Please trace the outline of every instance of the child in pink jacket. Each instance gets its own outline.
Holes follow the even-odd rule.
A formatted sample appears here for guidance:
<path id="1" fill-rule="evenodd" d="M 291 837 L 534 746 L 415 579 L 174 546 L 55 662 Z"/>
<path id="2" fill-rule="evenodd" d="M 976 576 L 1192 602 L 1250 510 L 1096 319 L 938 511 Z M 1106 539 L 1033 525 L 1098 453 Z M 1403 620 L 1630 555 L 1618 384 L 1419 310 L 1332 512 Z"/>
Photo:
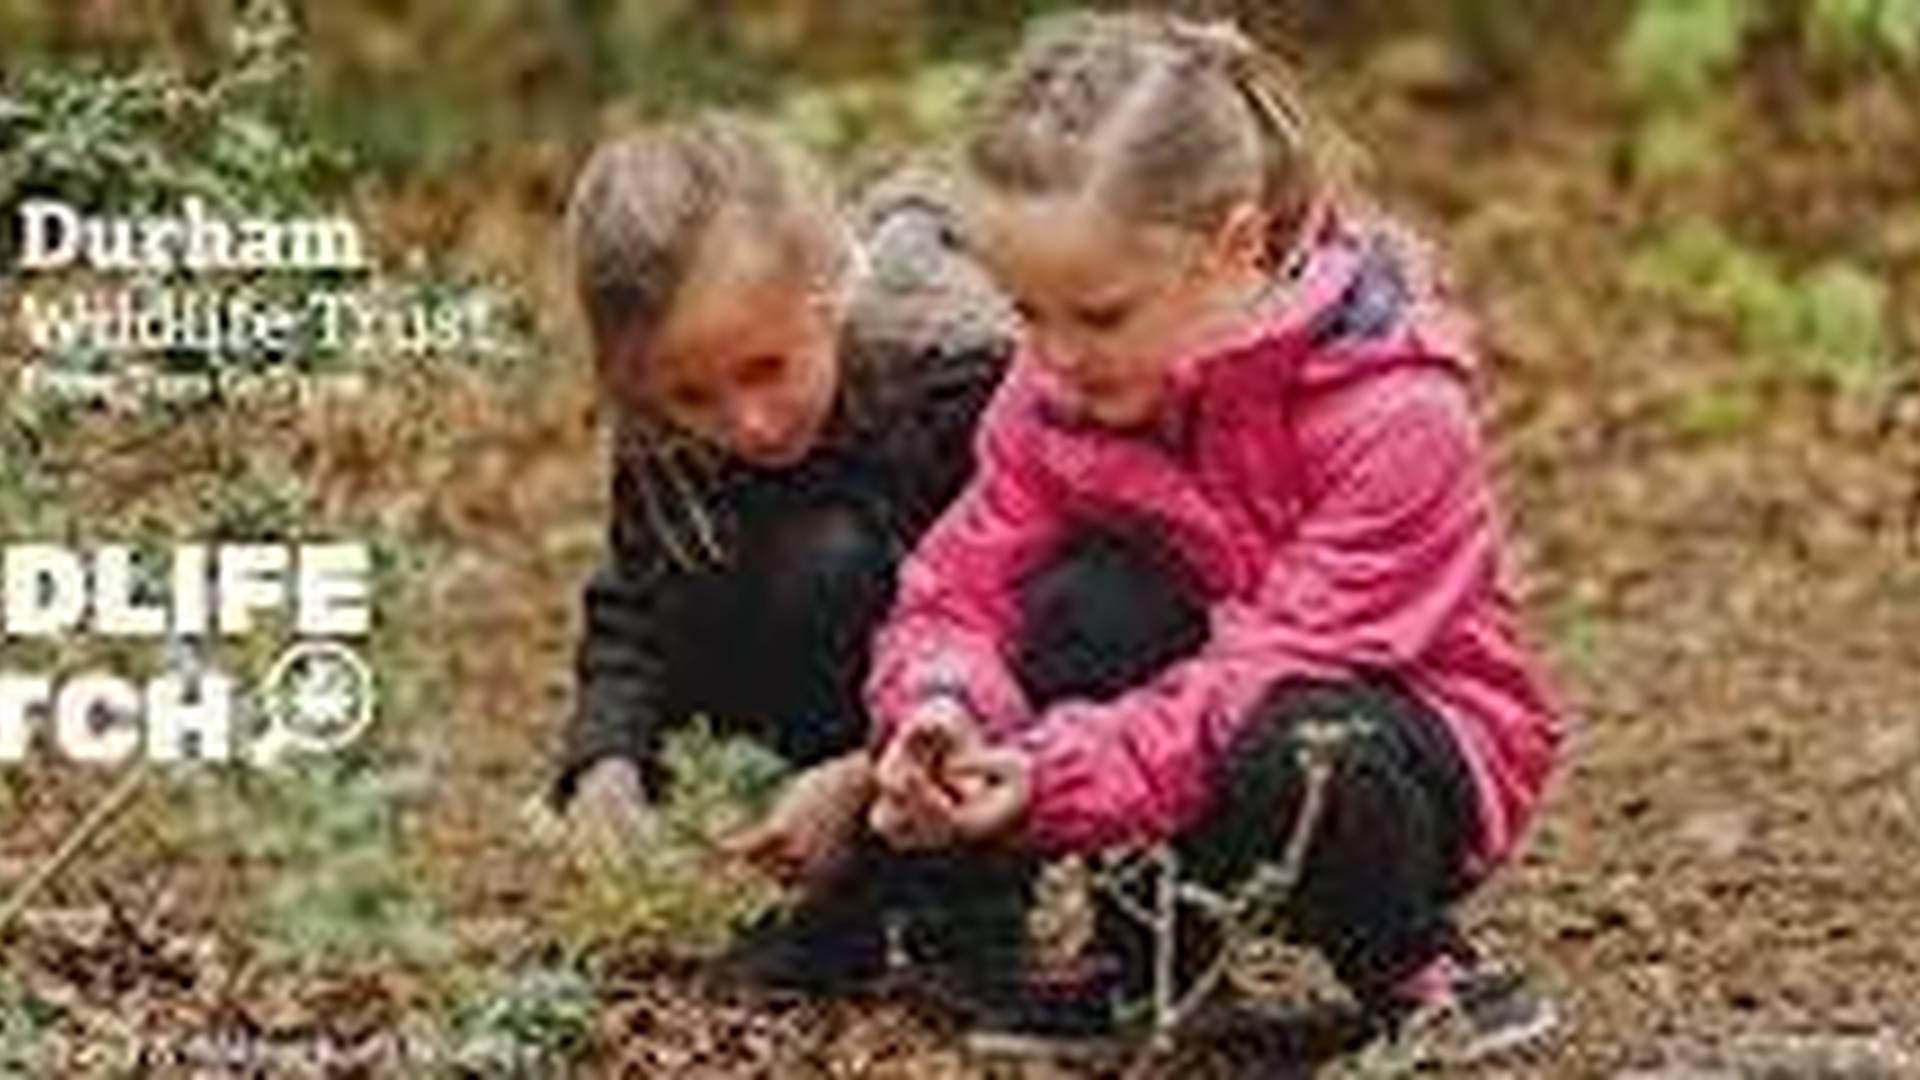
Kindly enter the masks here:
<path id="1" fill-rule="evenodd" d="M 1172 839 L 1200 876 L 1226 882 L 1277 856 L 1302 797 L 1303 776 L 1288 736 L 1308 721 L 1343 724 L 1348 732 L 1289 916 L 1298 936 L 1319 948 L 1384 1028 L 1405 1034 L 1455 1017 L 1478 1051 L 1540 1031 L 1547 1007 L 1474 958 L 1449 921 L 1448 907 L 1510 855 L 1539 799 L 1563 736 L 1560 715 L 1522 633 L 1501 565 L 1500 526 L 1475 415 L 1467 327 L 1439 292 L 1415 239 L 1336 186 L 1318 133 L 1272 67 L 1233 30 L 1154 15 L 1074 15 L 1034 32 L 964 148 L 980 255 L 1025 316 L 1024 347 L 976 433 L 976 474 L 904 566 L 891 619 L 877 639 L 868 692 L 880 791 L 872 824 L 903 848 L 996 842 L 1044 854 L 1098 851 Z M 1140 949 L 1110 917 L 1106 940 L 1138 983 Z"/>

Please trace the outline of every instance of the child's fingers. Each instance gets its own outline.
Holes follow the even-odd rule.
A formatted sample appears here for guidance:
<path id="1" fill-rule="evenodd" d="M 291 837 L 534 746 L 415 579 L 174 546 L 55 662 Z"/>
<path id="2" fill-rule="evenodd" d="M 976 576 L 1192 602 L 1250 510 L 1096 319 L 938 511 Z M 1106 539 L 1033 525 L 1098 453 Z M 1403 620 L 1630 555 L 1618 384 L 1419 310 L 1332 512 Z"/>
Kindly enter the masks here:
<path id="1" fill-rule="evenodd" d="M 868 818 L 869 827 L 884 839 L 891 843 L 900 840 L 906 831 L 907 819 L 905 811 L 895 799 L 884 796 L 873 801 L 869 809 Z"/>
<path id="2" fill-rule="evenodd" d="M 869 827 L 889 844 L 897 848 L 911 848 L 921 846 L 926 829 L 901 801 L 889 798 L 882 798 L 874 802 L 869 814 Z"/>
<path id="3" fill-rule="evenodd" d="M 877 771 L 875 785 L 882 797 L 901 803 L 916 811 L 938 812 L 950 807 L 954 801 L 951 793 L 946 790 L 932 764 L 911 749 L 911 743 L 901 742 L 886 752 Z"/>
<path id="4" fill-rule="evenodd" d="M 908 756 L 922 768 L 931 771 L 938 771 L 945 757 L 956 747 L 957 733 L 943 713 L 921 713 L 913 719 L 900 734 L 900 740 Z"/>
<path id="5" fill-rule="evenodd" d="M 898 798 L 904 794 L 912 772 L 920 768 L 899 740 L 895 740 L 882 751 L 874 770 L 874 785 L 881 796 Z"/>
<path id="6" fill-rule="evenodd" d="M 785 880 L 793 874 L 797 860 L 791 831 L 774 822 L 761 822 L 721 838 L 716 847 L 725 856 L 743 861 L 778 879 Z"/>
<path id="7" fill-rule="evenodd" d="M 875 801 L 869 813 L 869 826 L 892 846 L 904 849 L 921 849 L 942 846 L 949 842 L 952 832 L 949 815 L 939 809 L 888 798 L 882 798 Z"/>
<path id="8" fill-rule="evenodd" d="M 950 829 L 954 814 L 960 802 L 959 794 L 945 783 L 939 774 L 923 770 L 914 770 L 908 774 L 900 799 L 916 822 L 934 832 Z"/>
<path id="9" fill-rule="evenodd" d="M 882 750 L 874 770 L 874 785 L 883 793 L 899 796 L 906 791 L 916 775 L 926 770 L 921 743 L 910 725 L 896 734 Z"/>
<path id="10" fill-rule="evenodd" d="M 1003 833 L 1012 827 L 1026 808 L 1029 784 L 1026 758 L 1015 750 L 989 749 L 977 751 L 958 757 L 951 763 L 950 771 L 956 783 L 966 794 L 965 800 L 955 807 L 952 814 L 953 826 L 958 833 L 970 839 L 983 839 Z"/>
<path id="11" fill-rule="evenodd" d="M 876 769 L 876 781 L 880 787 L 898 790 L 914 772 L 937 776 L 943 772 L 945 762 L 952 754 L 977 747 L 979 734 L 964 715 L 943 703 L 923 708 L 906 717 L 883 751 Z"/>
<path id="12" fill-rule="evenodd" d="M 728 856 L 751 859 L 757 853 L 766 849 L 772 841 L 773 832 L 763 824 L 754 824 L 727 834 L 719 838 L 717 846 L 720 851 Z"/>

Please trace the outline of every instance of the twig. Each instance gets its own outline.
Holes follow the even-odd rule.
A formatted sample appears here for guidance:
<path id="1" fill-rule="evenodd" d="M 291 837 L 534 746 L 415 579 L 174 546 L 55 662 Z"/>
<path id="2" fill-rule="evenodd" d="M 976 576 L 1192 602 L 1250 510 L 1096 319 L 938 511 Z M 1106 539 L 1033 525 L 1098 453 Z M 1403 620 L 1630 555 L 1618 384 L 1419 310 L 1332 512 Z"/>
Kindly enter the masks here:
<path id="1" fill-rule="evenodd" d="M 1326 810 L 1337 750 L 1343 743 L 1368 729 L 1363 719 L 1302 724 L 1296 729 L 1297 756 L 1304 775 L 1303 796 L 1278 864 L 1264 863 L 1227 898 L 1198 884 L 1178 881 L 1179 860 L 1171 845 L 1161 844 L 1151 856 L 1158 869 L 1155 909 L 1150 913 L 1127 901 L 1120 908 L 1153 928 L 1155 935 L 1151 1036 L 1126 1073 L 1131 1079 L 1143 1076 L 1154 1061 L 1173 1050 L 1178 1032 L 1224 979 L 1235 955 L 1246 941 L 1261 934 L 1283 910 L 1303 875 L 1305 861 Z M 1183 994 L 1176 989 L 1178 909 L 1182 901 L 1221 926 L 1220 951 Z M 1100 883 L 1119 901 L 1125 893 L 1113 885 L 1126 879 L 1117 872 Z"/>
<path id="2" fill-rule="evenodd" d="M 1176 1008 L 1176 953 L 1178 941 L 1178 909 L 1179 857 L 1171 844 L 1162 844 L 1157 852 L 1158 872 L 1156 880 L 1156 926 L 1153 991 L 1155 1024 L 1154 1041 L 1163 1045 L 1156 1049 L 1170 1048 L 1172 1033 L 1171 1019 Z"/>
<path id="3" fill-rule="evenodd" d="M 33 871 L 0 908 L 0 937 L 3 937 L 37 892 L 55 877 L 84 849 L 85 845 L 130 804 L 149 771 L 144 758 L 127 769 L 115 786 L 68 832 L 57 849 Z"/>

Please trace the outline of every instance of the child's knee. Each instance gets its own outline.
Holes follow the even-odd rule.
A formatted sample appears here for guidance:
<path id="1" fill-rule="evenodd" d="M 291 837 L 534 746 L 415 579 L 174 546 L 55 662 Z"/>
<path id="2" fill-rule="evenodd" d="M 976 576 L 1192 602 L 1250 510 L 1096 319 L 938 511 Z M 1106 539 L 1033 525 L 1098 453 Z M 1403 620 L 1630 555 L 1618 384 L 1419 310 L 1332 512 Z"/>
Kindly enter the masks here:
<path id="1" fill-rule="evenodd" d="M 1074 540 L 1020 585 L 1022 629 L 1016 663 L 1017 675 L 1032 701 L 1043 703 L 1069 698 L 1107 699 L 1150 680 L 1157 672 L 1201 647 L 1208 629 L 1205 610 L 1187 581 L 1139 541 L 1106 533 L 1087 533 Z"/>
<path id="2" fill-rule="evenodd" d="M 1381 713 L 1377 689 L 1364 682 L 1288 680 L 1273 687 L 1237 735 L 1222 760 L 1209 813 L 1191 838 L 1199 869 L 1216 881 L 1243 877 L 1261 863 L 1283 860 L 1297 833 L 1304 831 L 1302 875 L 1384 880 L 1435 862 L 1440 844 L 1431 797 L 1409 774 Z M 1303 822 L 1310 787 L 1317 784 L 1312 820 Z"/>
<path id="3" fill-rule="evenodd" d="M 831 505 L 799 509 L 770 528 L 754 545 L 750 555 L 764 584 L 774 620 L 803 621 L 825 618 L 837 624 L 866 627 L 880 616 L 897 554 L 879 526 L 854 506 Z"/>

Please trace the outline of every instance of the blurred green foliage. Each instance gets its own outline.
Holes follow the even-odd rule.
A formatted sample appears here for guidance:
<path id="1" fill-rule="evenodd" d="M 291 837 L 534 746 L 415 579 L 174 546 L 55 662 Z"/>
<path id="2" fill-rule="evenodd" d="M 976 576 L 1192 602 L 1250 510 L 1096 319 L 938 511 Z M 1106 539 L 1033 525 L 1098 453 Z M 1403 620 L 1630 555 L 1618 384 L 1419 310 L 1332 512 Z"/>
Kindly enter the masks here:
<path id="1" fill-rule="evenodd" d="M 1758 22 L 1762 8 L 1752 0 L 1638 0 L 1616 50 L 1616 63 L 1625 88 L 1640 100 L 1669 104 L 1695 101 L 1707 94 L 1739 58 L 1748 33 Z"/>
<path id="2" fill-rule="evenodd" d="M 1903 63 L 1920 62 L 1920 0 L 1806 0 L 1804 31 L 1809 46 L 1819 53 L 1843 59 L 1856 59 L 1882 55 Z"/>
<path id="3" fill-rule="evenodd" d="M 1713 175 L 1728 156 L 1720 140 L 1734 73 L 1752 45 L 1765 31 L 1779 29 L 1789 41 L 1797 41 L 1809 60 L 1833 65 L 1865 67 L 1881 59 L 1902 67 L 1920 61 L 1920 0 L 1801 0 L 1784 6 L 1760 0 L 1636 0 L 1614 49 L 1614 68 L 1622 89 L 1640 111 L 1640 123 L 1631 135 L 1630 150 L 1636 178 L 1651 183 Z"/>
<path id="4" fill-rule="evenodd" d="M 551 1077 L 590 1043 L 599 999 L 589 976 L 570 966 L 539 965 L 503 973 L 477 987 L 451 1009 L 452 1054 L 447 1073 L 460 1075 Z"/>
<path id="5" fill-rule="evenodd" d="M 1660 235 L 1636 254 L 1626 269 L 1629 284 L 1643 293 L 1729 327 L 1746 351 L 1772 361 L 1776 368 L 1848 390 L 1871 390 L 1892 366 L 1893 350 L 1888 331 L 1887 290 L 1873 275 L 1846 260 L 1828 260 L 1796 275 L 1783 268 L 1777 258 L 1736 240 L 1712 222 L 1692 219 Z"/>
<path id="6" fill-rule="evenodd" d="M 5 972 L 0 971 L 0 1075 L 13 1076 L 39 1075 L 43 1066 L 43 1043 L 47 1034 L 57 1023 L 61 1014 L 59 1006 L 40 997 Z"/>
<path id="7" fill-rule="evenodd" d="M 475 154 L 552 138 L 573 142 L 591 138 L 602 125 L 659 117 L 700 104 L 795 116 L 800 137 L 827 150 L 905 144 L 950 118 L 956 70 L 979 69 L 1010 45 L 1030 14 L 1062 5 L 1059 0 L 1015 0 L 987 7 L 974 0 L 745 0 L 721 5 L 681 0 L 558 0 L 542 4 L 517 0 L 345 0 L 297 5 L 296 13 L 307 55 L 307 108 L 327 140 L 353 147 L 359 166 L 392 176 L 447 171 Z M 228 0 L 181 0 L 160 17 L 132 0 L 101 0 L 71 7 L 42 0 L 0 0 L 0 34 L 12 61 L 68 63 L 75 55 L 103 56 L 136 66 L 164 56 L 195 70 L 219 66 L 223 39 L 257 15 Z"/>
<path id="8" fill-rule="evenodd" d="M 213 801 L 210 825 L 224 832 L 244 824 L 244 833 L 228 837 L 244 856 L 272 870 L 272 885 L 259 895 L 255 913 L 261 940 L 275 959 L 306 968 L 353 961 L 432 963 L 448 956 L 452 943 L 434 902 L 421 891 L 402 846 L 402 815 L 419 794 L 420 777 L 412 772 L 332 759 L 302 762 L 247 788 L 243 805 L 232 805 L 235 786 L 219 789 L 227 798 Z"/>
<path id="9" fill-rule="evenodd" d="M 1871 59 L 1911 62 L 1920 38 L 1920 0 L 1814 0 L 1782 6 L 1757 0 L 1637 0 L 1615 49 L 1616 76 L 1640 114 L 1627 142 L 1635 181 L 1654 188 L 1674 181 L 1718 181 L 1739 165 L 1725 143 L 1735 120 L 1733 77 L 1750 46 L 1766 29 L 1779 28 L 1814 61 L 1856 63 Z M 1766 370 L 1791 373 L 1851 392 L 1868 392 L 1883 383 L 1895 356 L 1888 286 L 1872 271 L 1852 261 L 1832 257 L 1800 273 L 1790 273 L 1772 253 L 1739 241 L 1713 221 L 1692 216 L 1666 228 L 1633 255 L 1625 269 L 1627 280 L 1644 295 L 1729 328 L 1741 349 L 1766 361 Z M 1681 404 L 1680 427 L 1705 434 L 1734 433 L 1757 422 L 1762 407 L 1750 385 L 1700 387 Z"/>
<path id="10" fill-rule="evenodd" d="M 594 866 L 558 920 L 563 938 L 579 951 L 632 935 L 669 943 L 675 948 L 699 951 L 719 948 L 737 928 L 767 912 L 781 901 L 781 889 L 763 875 L 714 850 L 718 840 L 755 819 L 791 772 L 785 762 L 757 742 L 717 734 L 702 721 L 670 734 L 662 751 L 670 780 L 669 796 L 661 808 L 658 832 L 617 864 Z"/>
<path id="11" fill-rule="evenodd" d="M 216 213 L 283 212 L 312 207 L 341 190 L 349 173 L 347 155 L 307 132 L 302 105 L 304 62 L 290 13 L 278 3 L 261 3 L 249 19 L 235 23 L 210 75 L 202 79 L 163 63 L 146 63 L 125 71 L 108 71 L 94 64 L 25 67 L 0 81 L 0 203 L 10 204 L 33 194 L 54 194 L 76 204 L 160 207 L 192 194 L 207 201 Z"/>
<path id="12" fill-rule="evenodd" d="M 1796 27 L 1807 49 L 1816 55 L 1843 60 L 1888 59 L 1900 64 L 1920 60 L 1920 0 L 1803 0 L 1782 6 L 1761 0 L 1637 0 L 1616 49 L 1615 63 L 1624 88 L 1640 102 L 1665 108 L 1696 103 L 1723 87 L 1723 82 L 1758 32 L 1775 26 Z"/>
<path id="13" fill-rule="evenodd" d="M 49 445 L 63 435 L 71 418 L 71 410 L 58 408 L 26 408 L 19 395 L 9 394 L 5 409 L 0 411 L 0 476 L 0 519 L 20 535 L 59 537 L 70 535 L 73 523 L 70 504 L 65 496 L 73 478 L 54 466 L 53 455 L 48 452 Z"/>

